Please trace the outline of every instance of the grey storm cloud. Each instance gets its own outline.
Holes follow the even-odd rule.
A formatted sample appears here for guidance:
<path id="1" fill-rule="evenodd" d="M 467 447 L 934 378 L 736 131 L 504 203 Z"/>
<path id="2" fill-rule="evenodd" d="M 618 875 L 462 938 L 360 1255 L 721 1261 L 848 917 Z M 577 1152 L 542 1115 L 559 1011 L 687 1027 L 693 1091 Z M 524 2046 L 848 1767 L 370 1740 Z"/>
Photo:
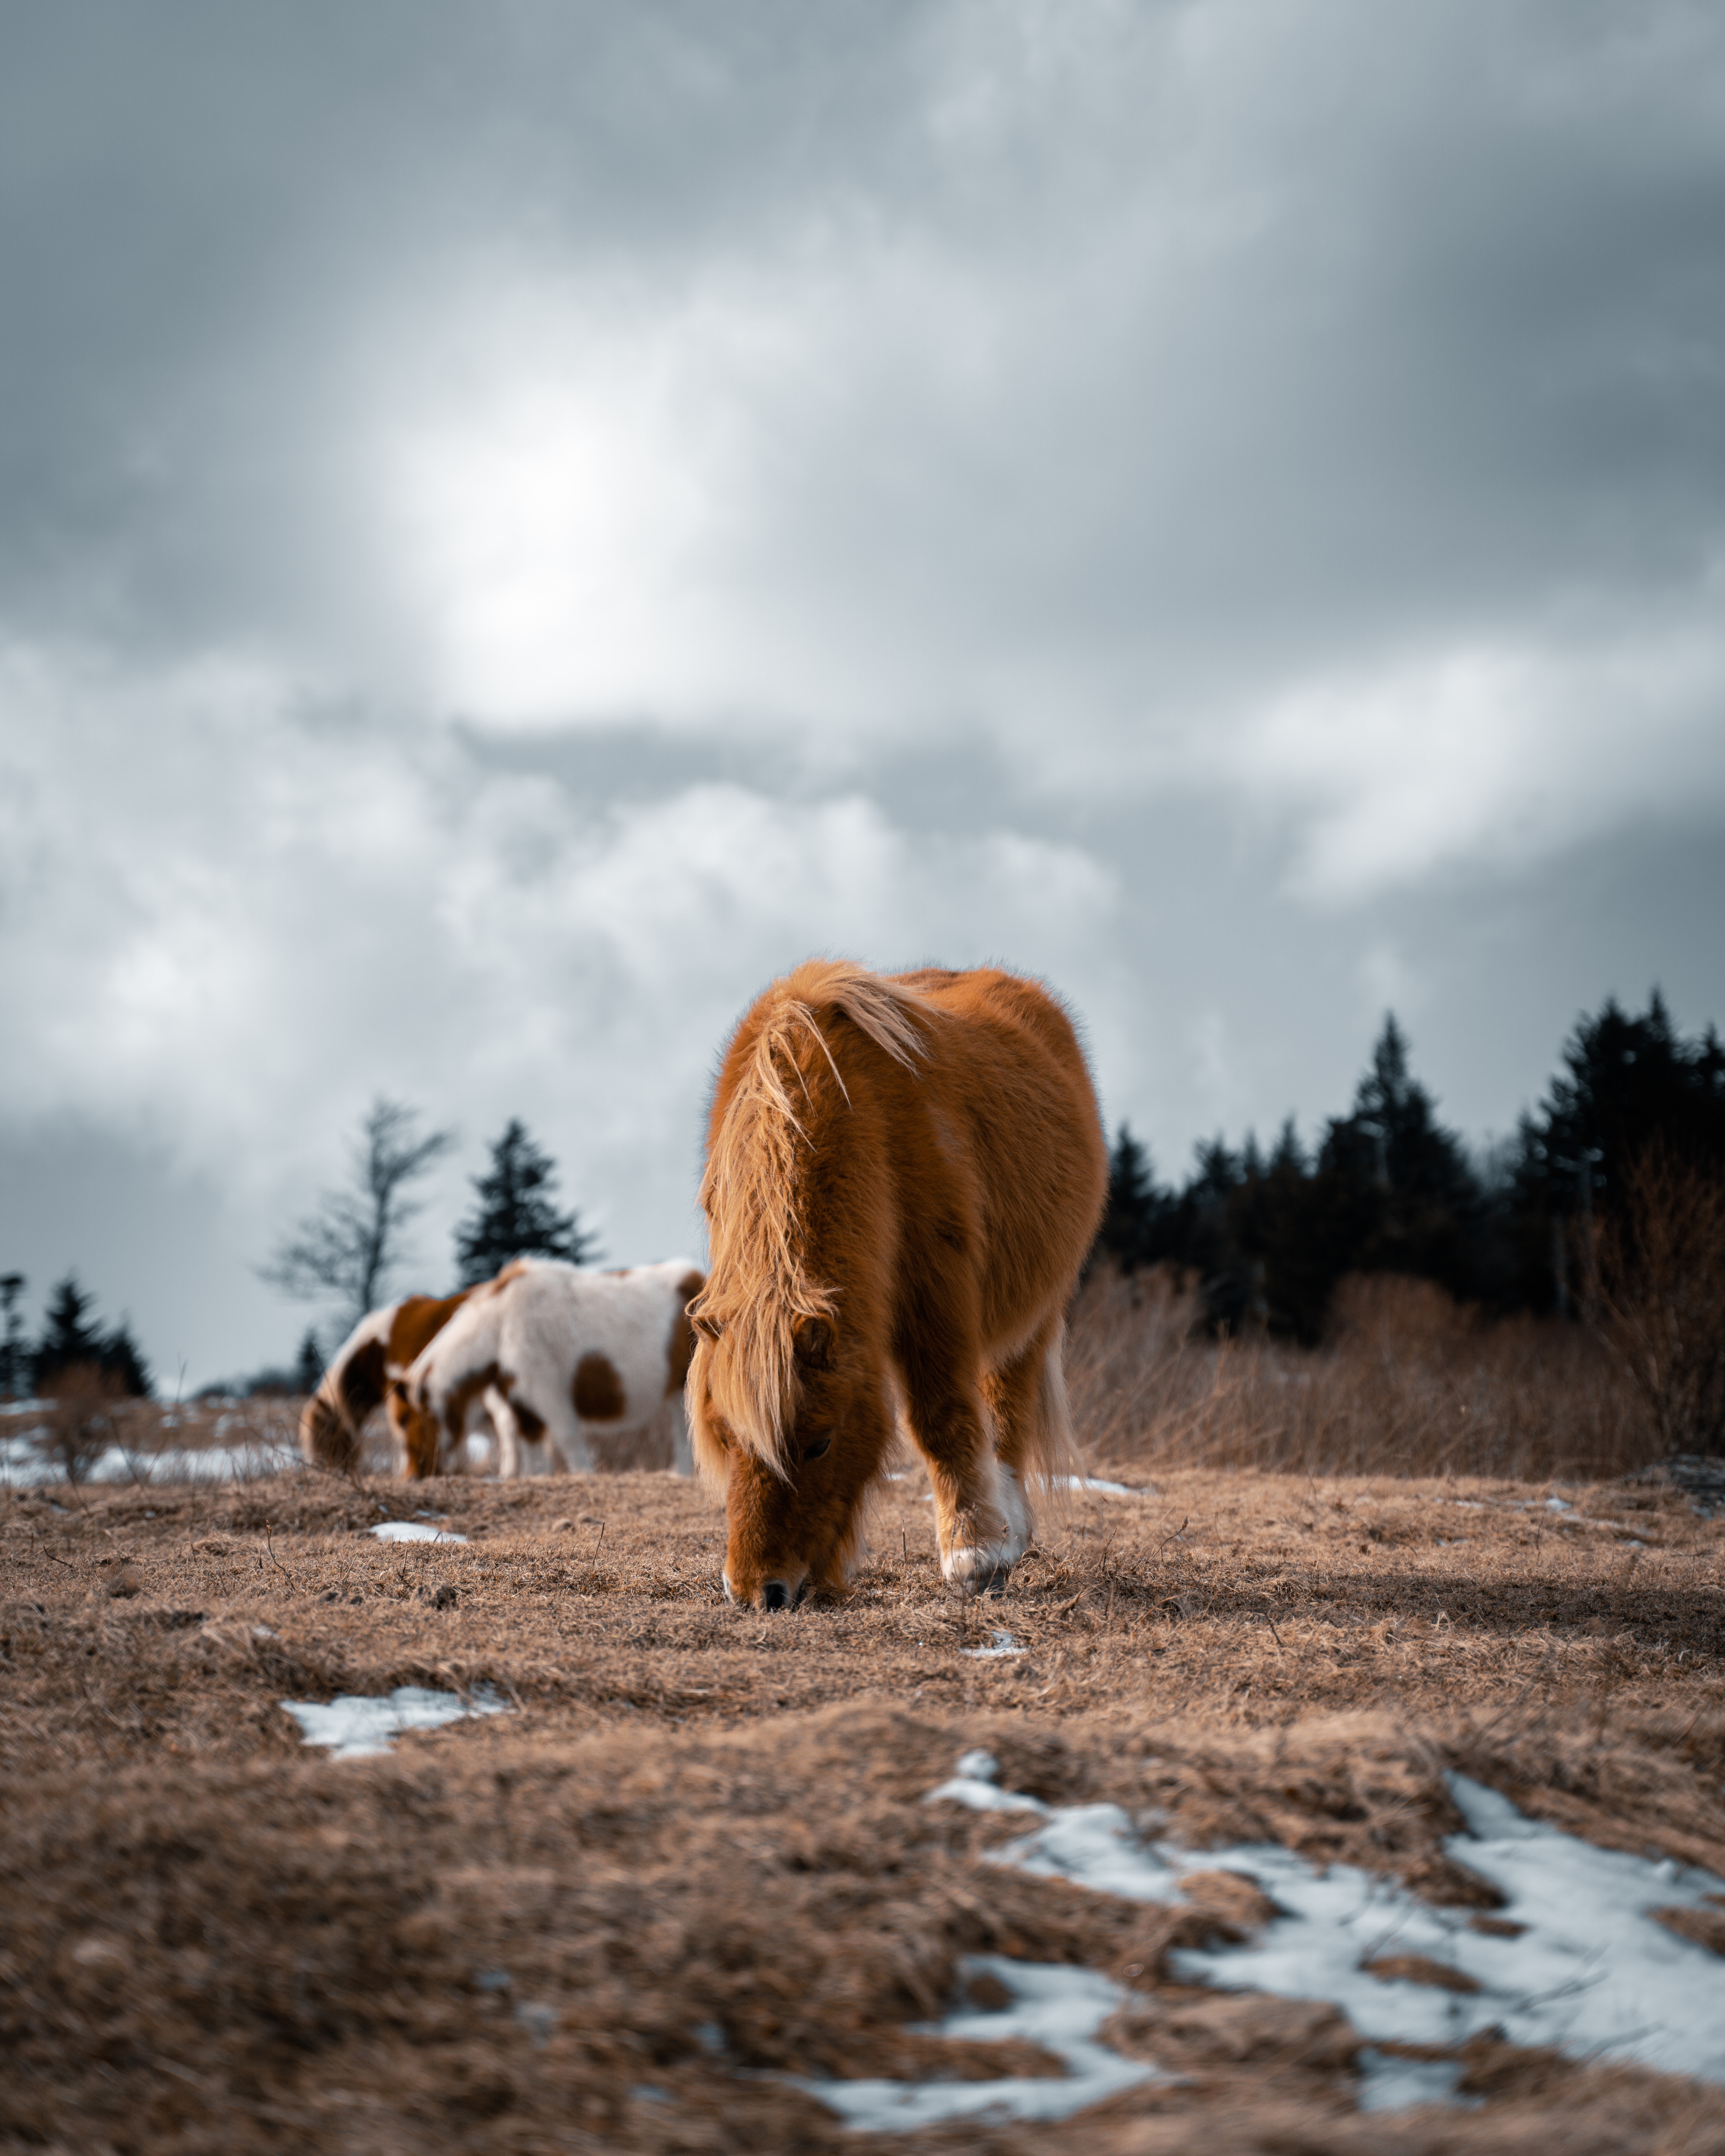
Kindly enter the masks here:
<path id="1" fill-rule="evenodd" d="M 762 977 L 818 947 L 891 961 L 1009 959 L 1046 971 L 1085 1012 L 1108 1111 L 1149 1131 L 1167 1167 L 1199 1132 L 1339 1106 L 1384 1004 L 1403 1011 L 1455 1114 L 1500 1129 L 1538 1084 L 1578 1005 L 1665 980 L 1692 1020 L 1725 1001 L 1709 921 L 1725 896 L 1725 18 L 1709 5 L 1323 0 L 680 6 L 65 4 L 8 22 L 0 84 L 0 987 L 18 1045 L 0 1077 L 0 1163 L 32 1275 L 73 1258 L 39 1164 L 92 1143 L 139 1166 L 112 1248 L 144 1249 L 145 1191 L 198 1188 L 237 1286 L 176 1306 L 163 1266 L 126 1294 L 203 1369 L 286 1324 L 244 1268 L 340 1158 L 340 1132 L 379 1085 L 485 1135 L 519 1111 L 550 1140 L 619 1255 L 686 1244 L 702 1086 L 722 1029 Z"/>

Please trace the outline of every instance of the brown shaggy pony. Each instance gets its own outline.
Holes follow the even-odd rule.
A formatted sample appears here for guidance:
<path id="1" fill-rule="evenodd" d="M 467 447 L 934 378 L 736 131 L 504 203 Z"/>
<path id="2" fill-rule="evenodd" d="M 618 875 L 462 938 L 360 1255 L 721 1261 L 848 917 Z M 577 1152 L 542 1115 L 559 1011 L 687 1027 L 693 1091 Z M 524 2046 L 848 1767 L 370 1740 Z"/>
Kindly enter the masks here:
<path id="1" fill-rule="evenodd" d="M 302 1413 L 299 1433 L 301 1452 L 307 1463 L 352 1474 L 359 1465 L 362 1428 L 370 1413 L 382 1402 L 389 1383 L 400 1378 L 467 1298 L 470 1290 L 441 1299 L 417 1294 L 370 1313 L 360 1322 L 335 1355 Z"/>
<path id="2" fill-rule="evenodd" d="M 901 1411 L 932 1475 L 943 1575 L 966 1592 L 1001 1585 L 1030 1538 L 1026 1484 L 1047 1482 L 1074 1463 L 1061 1363 L 1065 1312 L 1106 1194 L 1107 1154 L 1091 1080 L 1070 1019 L 1038 983 L 994 970 L 874 975 L 853 964 L 813 960 L 770 987 L 746 1014 L 726 1052 L 711 1106 L 701 1198 L 710 1226 L 710 1278 L 689 1312 L 699 1337 L 687 1379 L 690 1423 L 697 1461 L 728 1498 L 727 1595 L 765 1610 L 794 1606 L 810 1589 L 840 1591 L 859 1548 L 863 1500 L 888 1462 Z"/>

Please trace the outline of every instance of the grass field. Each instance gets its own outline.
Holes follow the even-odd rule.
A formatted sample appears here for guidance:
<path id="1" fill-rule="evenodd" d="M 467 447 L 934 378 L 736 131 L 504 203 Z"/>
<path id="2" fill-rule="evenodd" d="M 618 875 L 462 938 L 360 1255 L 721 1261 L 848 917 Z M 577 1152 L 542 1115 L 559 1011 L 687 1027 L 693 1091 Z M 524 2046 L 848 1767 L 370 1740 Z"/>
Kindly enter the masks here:
<path id="1" fill-rule="evenodd" d="M 921 1480 L 890 1485 L 872 1524 L 870 1560 L 850 1602 L 771 1618 L 731 1611 L 717 1589 L 722 1521 L 706 1492 L 663 1476 L 358 1486 L 298 1472 L 223 1486 L 44 1487 L 0 1496 L 0 2133 L 6 2146 L 52 2150 L 834 2150 L 865 2145 L 790 2077 L 1058 2073 L 1034 2046 L 960 2043 L 916 2031 L 963 1994 L 963 1958 L 987 1953 L 1104 1971 L 1130 1994 L 1108 2041 L 1168 2074 L 1062 2124 L 966 2123 L 875 2143 L 929 2149 L 1706 2151 L 1725 2146 L 1725 2087 L 1475 2038 L 1459 2091 L 1483 2102 L 1361 2112 L 1353 2032 L 1322 2005 L 1226 1994 L 1180 1981 L 1169 1955 L 1203 1940 L 1250 1938 L 1266 1909 L 1239 1876 L 1199 1874 L 1178 1907 L 1143 1905 L 985 1861 L 1025 1821 L 922 1800 L 969 1747 L 994 1753 L 1004 1786 L 1055 1803 L 1106 1799 L 1192 1848 L 1264 1840 L 1400 1879 L 1436 1905 L 1488 1913 L 1495 1896 L 1443 1850 L 1459 1823 L 1443 1775 L 1457 1768 L 1589 1841 L 1725 1871 L 1725 1532 L 1658 1480 L 1569 1485 L 1171 1470 L 1121 1469 L 1134 1494 L 1076 1491 L 996 1602 L 957 1604 L 941 1588 Z M 511 1711 L 398 1739 L 387 1757 L 341 1760 L 308 1748 L 282 1705 L 413 1685 L 501 1697 Z M 1725 1912 L 1689 1911 L 1680 1925 L 1704 1970 L 1725 1943 Z M 370 1527 L 424 1514 L 466 1541 L 382 1543 Z"/>

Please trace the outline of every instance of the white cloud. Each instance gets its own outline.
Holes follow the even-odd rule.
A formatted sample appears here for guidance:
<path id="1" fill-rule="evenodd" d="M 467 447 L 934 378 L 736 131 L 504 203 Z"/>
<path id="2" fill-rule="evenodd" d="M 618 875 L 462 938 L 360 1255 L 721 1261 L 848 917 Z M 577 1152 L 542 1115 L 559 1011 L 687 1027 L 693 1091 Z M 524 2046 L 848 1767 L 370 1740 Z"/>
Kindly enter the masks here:
<path id="1" fill-rule="evenodd" d="M 169 1142 L 186 1166 L 218 1174 L 260 1223 L 335 1171 L 341 1138 L 374 1088 L 405 1095 L 478 1138 L 519 1112 L 553 1145 L 583 1202 L 634 1255 L 686 1240 L 706 1082 L 720 1042 L 755 988 L 814 949 L 844 949 L 877 963 L 1009 958 L 1077 988 L 1099 977 L 1119 901 L 1115 876 L 1082 851 L 1009 829 L 912 837 L 861 795 L 782 800 L 737 783 L 688 783 L 635 803 L 584 799 L 547 778 L 489 767 L 450 732 L 302 719 L 290 691 L 234 667 L 126 681 L 60 655 L 13 652 L 0 673 L 1 1001 L 15 1019 L 0 1075 L 0 1114 L 14 1122 L 72 1111 Z"/>
<path id="2" fill-rule="evenodd" d="M 1291 686 L 1198 745 L 1190 768 L 1240 789 L 1290 824 L 1296 834 L 1293 888 L 1317 902 L 1350 903 L 1450 870 L 1517 869 L 1638 820 L 1691 821 L 1716 818 L 1725 807 L 1725 634 L 1718 627 L 1722 578 L 1711 578 L 1675 620 L 1606 634 L 1582 624 L 1544 641 L 1506 636 L 1335 673 Z"/>

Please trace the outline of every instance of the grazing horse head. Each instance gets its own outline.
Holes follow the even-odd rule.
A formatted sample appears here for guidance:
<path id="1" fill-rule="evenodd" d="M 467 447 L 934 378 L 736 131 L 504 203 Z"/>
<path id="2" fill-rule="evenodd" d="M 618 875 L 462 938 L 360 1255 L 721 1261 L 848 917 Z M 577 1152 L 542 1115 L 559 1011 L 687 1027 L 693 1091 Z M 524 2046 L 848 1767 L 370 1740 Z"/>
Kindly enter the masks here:
<path id="1" fill-rule="evenodd" d="M 931 1470 L 943 1575 L 963 1592 L 1001 1585 L 1029 1539 L 1026 1483 L 1047 1484 L 1074 1463 L 1060 1361 L 1064 1311 L 1094 1233 L 1106 1185 L 1106 1153 L 1088 1071 L 1069 1018 L 1040 985 L 992 970 L 883 978 L 839 962 L 818 961 L 772 985 L 746 1014 L 726 1051 L 712 1101 L 701 1197 L 710 1227 L 710 1276 L 688 1311 L 696 1337 L 685 1394 L 696 1460 L 727 1501 L 726 1594 L 764 1611 L 793 1608 L 812 1592 L 842 1592 L 860 1544 L 865 1502 L 892 1454 L 899 1413 Z"/>
<path id="2" fill-rule="evenodd" d="M 442 1424 L 408 1373 L 390 1380 L 386 1406 L 399 1471 L 415 1480 L 435 1476 L 441 1471 Z"/>
<path id="3" fill-rule="evenodd" d="M 726 1487 L 728 1529 L 723 1585 L 730 1600 L 770 1611 L 797 1606 L 814 1590 L 842 1594 L 860 1543 L 864 1500 L 891 1445 L 894 1425 L 891 1407 L 860 1356 L 831 1320 L 804 1317 L 793 1323 L 789 1381 L 771 1453 L 748 1444 L 714 1403 L 712 1362 L 692 1378 L 701 1389 L 691 1420 L 701 1462 Z M 723 1340 L 705 1328 L 719 1322 L 697 1316 L 696 1332 L 712 1347 Z"/>
<path id="4" fill-rule="evenodd" d="M 884 1280 L 870 1257 L 870 1221 L 831 1135 L 850 1105 L 847 1084 L 816 1009 L 799 994 L 768 993 L 740 1026 L 716 1089 L 701 1201 L 708 1216 L 711 1255 L 706 1286 L 689 1310 L 697 1338 L 686 1390 L 692 1438 L 703 1471 L 726 1488 L 728 1526 L 725 1588 L 732 1600 L 770 1610 L 794 1606 L 812 1590 L 842 1591 L 860 1541 L 862 1502 L 891 1448 L 895 1424 L 883 1360 Z M 918 998 L 850 966 L 804 967 L 783 988 L 807 985 L 895 1065 L 909 1066 L 922 1050 Z"/>

